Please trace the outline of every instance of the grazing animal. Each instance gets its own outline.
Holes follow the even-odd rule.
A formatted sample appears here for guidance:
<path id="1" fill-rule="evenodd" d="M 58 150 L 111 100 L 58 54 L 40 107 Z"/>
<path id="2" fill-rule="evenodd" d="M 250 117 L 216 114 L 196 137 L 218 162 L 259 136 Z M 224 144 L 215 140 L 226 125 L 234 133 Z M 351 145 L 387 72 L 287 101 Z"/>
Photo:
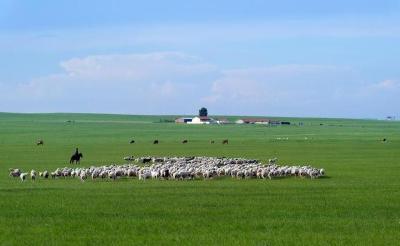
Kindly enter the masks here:
<path id="1" fill-rule="evenodd" d="M 49 174 L 47 170 L 45 170 L 42 174 L 42 175 L 46 180 L 49 176 Z"/>
<path id="2" fill-rule="evenodd" d="M 25 181 L 26 177 L 27 177 L 28 173 L 21 173 L 20 176 L 21 182 Z"/>
<path id="3" fill-rule="evenodd" d="M 187 141 L 186 139 L 181 142 L 184 144 L 188 143 L 188 139 Z"/>
<path id="4" fill-rule="evenodd" d="M 19 177 L 21 173 L 20 169 L 14 169 L 10 168 L 9 171 L 9 173 L 10 171 L 9 176 L 15 177 Z"/>
<path id="5" fill-rule="evenodd" d="M 292 176 L 315 179 L 325 176 L 325 171 L 322 167 L 318 169 L 311 166 L 280 166 L 276 164 L 269 164 L 265 165 L 257 160 L 240 158 L 212 157 L 198 157 L 194 156 L 182 157 L 156 157 L 149 156 L 138 159 L 154 163 L 148 165 L 126 164 L 120 165 L 112 164 L 108 166 L 104 166 L 84 168 L 80 167 L 73 168 L 69 167 L 59 168 L 52 172 L 44 171 L 37 177 L 38 172 L 34 171 L 24 173 L 20 173 L 20 178 L 23 183 L 29 176 L 36 179 L 40 176 L 45 178 L 49 176 L 54 177 L 75 177 L 79 179 L 83 182 L 90 178 L 94 180 L 98 178 L 116 180 L 121 177 L 139 177 L 139 180 L 154 179 L 171 179 L 176 180 L 211 179 L 225 176 L 240 179 L 270 179 L 288 177 Z"/>
<path id="6" fill-rule="evenodd" d="M 81 181 L 84 182 L 87 178 L 87 174 L 84 170 L 83 172 L 81 172 L 79 176 Z"/>
<path id="7" fill-rule="evenodd" d="M 159 140 L 155 140 L 154 139 L 153 144 L 159 144 Z"/>
<path id="8" fill-rule="evenodd" d="M 278 160 L 278 158 L 276 157 L 273 158 L 268 160 L 268 164 L 273 165 L 271 164 L 276 164 Z"/>
<path id="9" fill-rule="evenodd" d="M 41 140 L 39 140 L 35 143 L 39 146 L 40 145 L 44 145 L 44 141 L 40 139 Z"/>
<path id="10" fill-rule="evenodd" d="M 36 172 L 35 170 L 31 170 L 30 175 L 32 180 L 34 181 L 36 178 L 37 173 Z"/>
<path id="11" fill-rule="evenodd" d="M 135 140 L 131 140 L 130 143 L 131 144 L 135 143 Z"/>
<path id="12" fill-rule="evenodd" d="M 222 141 L 222 144 L 228 144 L 228 139 L 226 139 Z"/>
<path id="13" fill-rule="evenodd" d="M 142 158 L 142 163 L 148 163 L 152 161 L 152 158 Z"/>
<path id="14" fill-rule="evenodd" d="M 216 142 L 214 140 L 210 140 L 210 144 L 214 144 Z"/>
<path id="15" fill-rule="evenodd" d="M 386 142 L 387 140 L 388 139 L 384 138 L 383 137 L 382 142 Z"/>
<path id="16" fill-rule="evenodd" d="M 130 162 L 135 160 L 136 159 L 132 156 L 128 156 L 123 158 L 125 161 L 129 161 Z"/>

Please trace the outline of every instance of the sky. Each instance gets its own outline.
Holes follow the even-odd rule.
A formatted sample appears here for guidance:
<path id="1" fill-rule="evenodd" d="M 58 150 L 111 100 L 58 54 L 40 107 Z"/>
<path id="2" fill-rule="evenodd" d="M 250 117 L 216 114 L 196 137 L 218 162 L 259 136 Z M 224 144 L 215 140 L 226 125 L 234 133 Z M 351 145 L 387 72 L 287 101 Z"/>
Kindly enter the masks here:
<path id="1" fill-rule="evenodd" d="M 38 0 L 32 1 L 0 0 L 0 112 L 78 112 L 93 113 L 194 115 L 200 107 L 207 107 L 210 115 L 246 115 L 310 117 L 381 118 L 388 116 L 400 117 L 400 1 L 360 1 L 282 0 L 278 1 L 258 0 L 235 1 L 221 0 L 118 1 Z"/>

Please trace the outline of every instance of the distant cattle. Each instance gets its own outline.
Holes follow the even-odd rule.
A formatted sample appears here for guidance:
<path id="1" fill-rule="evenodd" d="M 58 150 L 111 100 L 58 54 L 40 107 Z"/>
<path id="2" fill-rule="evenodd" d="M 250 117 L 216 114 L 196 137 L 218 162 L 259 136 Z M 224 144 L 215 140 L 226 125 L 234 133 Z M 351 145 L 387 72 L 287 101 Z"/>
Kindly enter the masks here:
<path id="1" fill-rule="evenodd" d="M 130 143 L 131 144 L 135 143 L 135 140 L 131 140 Z"/>
<path id="2" fill-rule="evenodd" d="M 382 142 L 386 142 L 387 140 L 388 139 L 384 138 L 383 137 Z"/>
<path id="3" fill-rule="evenodd" d="M 214 144 L 216 142 L 214 140 L 210 140 L 210 144 Z"/>
<path id="4" fill-rule="evenodd" d="M 41 140 L 39 140 L 35 143 L 38 145 L 44 145 L 44 141 L 40 139 Z"/>
<path id="5" fill-rule="evenodd" d="M 159 140 L 155 140 L 154 139 L 153 144 L 159 144 Z"/>
<path id="6" fill-rule="evenodd" d="M 222 144 L 228 144 L 228 139 L 226 139 L 222 141 Z"/>
<path id="7" fill-rule="evenodd" d="M 188 139 L 187 141 L 186 139 L 181 142 L 184 144 L 188 143 Z"/>

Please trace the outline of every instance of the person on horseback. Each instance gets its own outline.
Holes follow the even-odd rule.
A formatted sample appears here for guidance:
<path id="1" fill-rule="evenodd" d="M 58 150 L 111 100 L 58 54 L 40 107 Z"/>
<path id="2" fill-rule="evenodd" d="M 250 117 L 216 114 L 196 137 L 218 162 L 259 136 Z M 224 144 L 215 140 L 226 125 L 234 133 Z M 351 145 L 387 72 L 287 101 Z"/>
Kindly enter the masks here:
<path id="1" fill-rule="evenodd" d="M 73 164 L 75 162 L 76 164 L 80 163 L 80 159 L 84 157 L 83 156 L 81 152 L 80 154 L 78 149 L 77 147 L 75 153 L 71 156 L 70 160 L 70 164 Z"/>

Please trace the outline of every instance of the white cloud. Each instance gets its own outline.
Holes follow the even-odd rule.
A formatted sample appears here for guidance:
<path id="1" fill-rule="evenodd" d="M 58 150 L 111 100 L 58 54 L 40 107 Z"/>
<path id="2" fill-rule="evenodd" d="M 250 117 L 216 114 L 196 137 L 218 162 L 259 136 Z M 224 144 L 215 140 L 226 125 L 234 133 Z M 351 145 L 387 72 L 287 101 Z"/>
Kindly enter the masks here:
<path id="1" fill-rule="evenodd" d="M 210 107 L 223 113 L 238 114 L 278 115 L 328 117 L 372 117 L 383 114 L 395 114 L 398 110 L 394 106 L 399 94 L 394 92 L 398 85 L 396 81 L 386 81 L 376 84 L 365 84 L 365 80 L 355 71 L 347 67 L 319 65 L 310 65 L 292 64 L 274 66 L 227 70 L 222 72 L 222 76 L 214 82 L 209 94 L 201 99 Z M 375 90 L 369 90 L 368 93 L 364 93 L 365 88 L 375 88 Z M 373 107 L 366 106 L 373 102 Z"/>
<path id="2" fill-rule="evenodd" d="M 76 58 L 61 62 L 64 72 L 33 79 L 26 83 L 22 83 L 13 88 L 10 93 L 15 99 L 5 111 L 55 111 L 88 112 L 140 113 L 162 113 L 166 109 L 165 113 L 190 113 L 184 108 L 189 108 L 186 102 L 187 99 L 196 100 L 196 93 L 208 87 L 207 83 L 217 76 L 217 70 L 215 66 L 203 62 L 198 58 L 175 52 L 161 52 L 157 53 L 91 56 L 80 58 Z"/>
<path id="3" fill-rule="evenodd" d="M 170 77 L 171 75 L 175 75 L 180 78 L 191 77 L 208 73 L 216 69 L 211 64 L 202 63 L 198 58 L 181 53 L 175 52 L 160 52 L 158 53 L 137 54 L 119 55 L 108 55 L 90 56 L 83 58 L 75 58 L 62 62 L 61 65 L 69 76 L 83 78 L 101 80 L 108 80 L 112 79 L 121 80 L 156 80 Z"/>
<path id="4" fill-rule="evenodd" d="M 71 59 L 61 62 L 64 72 L 33 79 L 14 87 L 6 84 L 0 84 L 0 111 L 45 112 L 98 112 L 144 114 L 194 114 L 200 106 L 207 106 L 211 114 L 276 115 L 309 116 L 341 116 L 366 117 L 381 111 L 393 116 L 395 102 L 400 88 L 398 80 L 384 80 L 378 83 L 365 85 L 357 72 L 349 68 L 325 65 L 305 64 L 294 64 L 222 70 L 198 58 L 177 52 L 160 52 L 158 53 L 92 56 Z M 377 100 L 374 104 L 374 113 L 370 113 L 370 108 L 366 107 L 371 100 Z"/>
<path id="5" fill-rule="evenodd" d="M 304 98 L 314 96 L 317 91 L 322 92 L 338 86 L 338 78 L 344 77 L 344 74 L 349 75 L 351 71 L 346 68 L 341 68 L 332 66 L 314 65 L 306 65 L 293 64 L 285 65 L 227 70 L 222 72 L 222 77 L 214 82 L 211 91 L 213 95 L 202 98 L 204 101 L 217 103 L 219 101 L 228 100 L 252 102 L 276 102 L 280 100 L 298 99 L 309 100 Z"/>

